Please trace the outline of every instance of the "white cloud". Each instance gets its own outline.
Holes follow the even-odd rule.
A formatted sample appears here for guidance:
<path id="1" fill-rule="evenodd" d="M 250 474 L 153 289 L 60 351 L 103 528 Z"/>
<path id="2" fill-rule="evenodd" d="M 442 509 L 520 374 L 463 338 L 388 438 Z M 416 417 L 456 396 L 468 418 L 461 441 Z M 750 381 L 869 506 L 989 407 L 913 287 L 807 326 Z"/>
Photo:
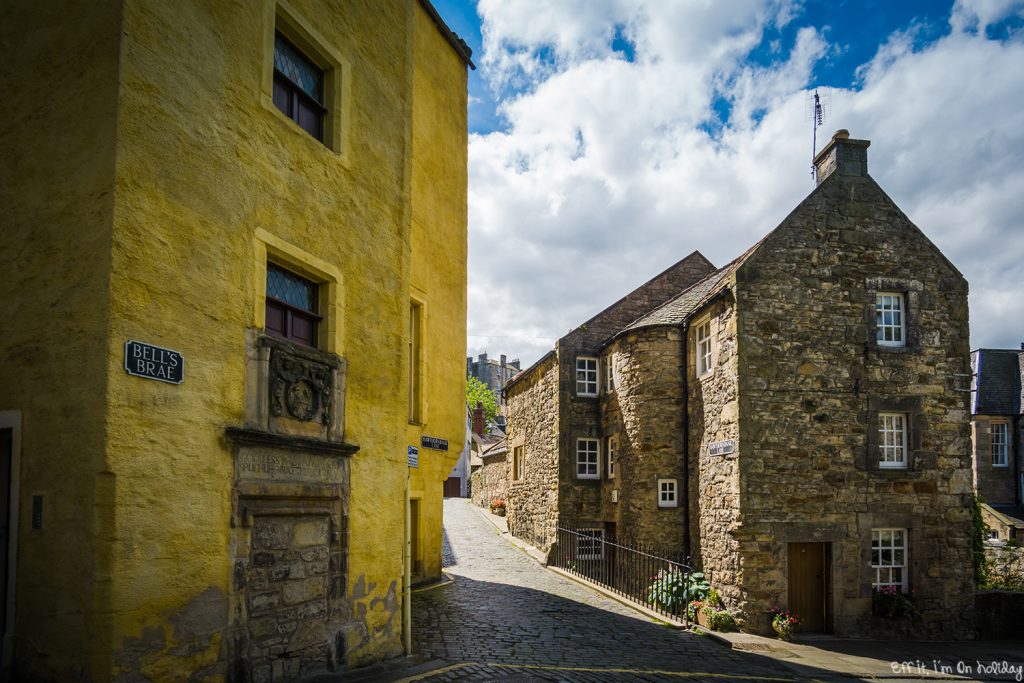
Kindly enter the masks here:
<path id="1" fill-rule="evenodd" d="M 768 27 L 800 20 L 797 3 L 679 3 L 607 1 L 570 3 L 483 1 L 484 72 L 501 95 L 507 130 L 470 138 L 470 352 L 507 353 L 529 363 L 551 348 L 555 339 L 696 248 L 717 264 L 726 263 L 776 225 L 811 189 L 807 90 L 814 64 L 836 50 L 824 29 L 802 28 L 793 47 L 771 55 L 777 61 L 766 68 L 745 61 Z M 1020 2 L 958 2 L 952 14 L 950 35 L 915 51 L 913 30 L 892 36 L 860 71 L 857 90 L 833 92 L 833 116 L 821 138 L 840 126 L 871 140 L 871 174 L 966 275 L 972 286 L 972 327 L 975 345 L 1016 345 L 1024 315 L 1024 279 L 1021 272 L 1024 174 L 1017 161 L 1024 153 L 1024 77 L 1015 66 L 1024 63 L 1024 46 L 1014 40 L 988 40 L 984 28 L 1010 16 Z M 635 43 L 636 59 L 628 62 L 610 48 L 617 29 Z M 732 112 L 724 127 L 716 126 L 715 103 L 724 98 Z"/>

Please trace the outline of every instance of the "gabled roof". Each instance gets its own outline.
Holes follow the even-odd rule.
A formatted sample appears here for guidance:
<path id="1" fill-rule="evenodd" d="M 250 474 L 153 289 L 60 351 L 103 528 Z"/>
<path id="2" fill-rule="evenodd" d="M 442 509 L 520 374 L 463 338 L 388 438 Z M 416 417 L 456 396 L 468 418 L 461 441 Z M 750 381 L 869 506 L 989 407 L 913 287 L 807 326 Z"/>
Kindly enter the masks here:
<path id="1" fill-rule="evenodd" d="M 979 349 L 973 352 L 972 364 L 976 375 L 975 381 L 976 393 L 974 404 L 974 414 L 991 415 L 1020 415 L 1022 410 L 1022 374 L 1024 374 L 1024 354 L 1021 350 L 991 349 Z"/>

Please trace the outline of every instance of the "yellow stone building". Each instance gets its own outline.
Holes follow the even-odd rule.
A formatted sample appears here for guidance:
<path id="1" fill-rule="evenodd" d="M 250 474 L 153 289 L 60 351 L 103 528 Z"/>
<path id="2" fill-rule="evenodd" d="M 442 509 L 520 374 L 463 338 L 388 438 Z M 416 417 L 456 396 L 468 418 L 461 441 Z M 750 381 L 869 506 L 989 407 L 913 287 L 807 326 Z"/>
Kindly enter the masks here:
<path id="1" fill-rule="evenodd" d="M 427 0 L 325 3 L 318 0 L 14 2 L 0 6 L 0 43 L 9 47 L 0 70 L 0 201 L 4 207 L 0 253 L 0 511 L 7 511 L 1 557 L 2 677 L 68 680 L 291 680 L 314 671 L 344 669 L 401 654 L 407 643 L 407 584 L 440 575 L 441 491 L 464 438 L 464 378 L 466 290 L 466 71 L 471 55 Z M 417 469 L 408 468 L 409 446 L 419 446 Z"/>

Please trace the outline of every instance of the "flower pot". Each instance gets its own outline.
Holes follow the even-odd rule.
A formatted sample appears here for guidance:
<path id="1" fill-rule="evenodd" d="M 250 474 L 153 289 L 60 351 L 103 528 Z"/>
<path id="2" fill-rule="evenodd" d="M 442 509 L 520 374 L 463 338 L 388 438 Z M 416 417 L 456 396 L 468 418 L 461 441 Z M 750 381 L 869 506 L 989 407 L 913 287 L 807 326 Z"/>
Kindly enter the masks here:
<path id="1" fill-rule="evenodd" d="M 792 639 L 793 633 L 793 626 L 786 624 L 780 624 L 773 621 L 772 626 L 780 640 L 788 641 Z"/>
<path id="2" fill-rule="evenodd" d="M 506 507 L 496 507 L 492 509 L 493 514 L 503 517 L 506 515 Z"/>
<path id="3" fill-rule="evenodd" d="M 702 608 L 697 611 L 697 621 L 700 626 L 707 629 L 711 630 L 710 623 L 710 617 Z"/>

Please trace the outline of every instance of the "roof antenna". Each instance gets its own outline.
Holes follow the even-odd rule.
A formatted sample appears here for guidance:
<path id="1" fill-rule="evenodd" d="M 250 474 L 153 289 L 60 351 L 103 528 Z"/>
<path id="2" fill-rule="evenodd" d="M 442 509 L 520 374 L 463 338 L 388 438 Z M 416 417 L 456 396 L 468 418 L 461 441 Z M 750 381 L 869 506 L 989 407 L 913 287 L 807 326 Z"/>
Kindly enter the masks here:
<path id="1" fill-rule="evenodd" d="M 831 92 L 827 91 L 821 96 L 816 88 L 812 97 L 808 97 L 809 114 L 812 121 L 812 158 L 811 171 L 812 181 L 817 182 L 817 169 L 813 162 L 817 152 L 816 135 L 818 127 L 822 126 L 831 109 Z"/>

